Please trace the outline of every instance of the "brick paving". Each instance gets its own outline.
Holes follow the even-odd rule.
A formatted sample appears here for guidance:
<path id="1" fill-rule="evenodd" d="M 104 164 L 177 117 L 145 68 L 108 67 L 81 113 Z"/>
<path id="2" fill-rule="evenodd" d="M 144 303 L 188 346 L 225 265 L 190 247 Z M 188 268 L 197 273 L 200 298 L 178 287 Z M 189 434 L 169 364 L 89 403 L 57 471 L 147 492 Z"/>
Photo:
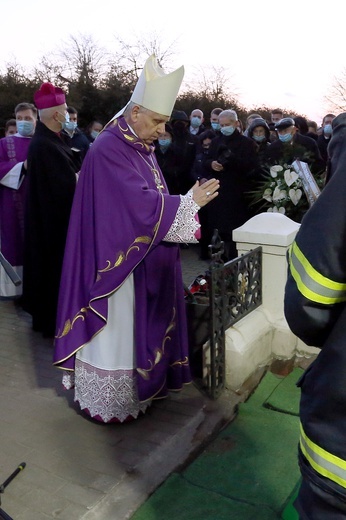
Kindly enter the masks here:
<path id="1" fill-rule="evenodd" d="M 131 423 L 106 425 L 95 422 L 83 415 L 73 401 L 73 393 L 64 391 L 61 385 L 61 372 L 52 366 L 52 341 L 31 330 L 31 318 L 14 302 L 1 300 L 0 305 L 0 483 L 4 482 L 20 463 L 26 462 L 26 468 L 8 485 L 0 496 L 2 509 L 14 520 L 124 520 L 129 518 L 148 496 L 169 474 L 195 455 L 224 424 L 233 418 L 236 405 L 241 400 L 240 396 L 227 391 L 216 401 L 212 401 L 192 385 L 162 401 L 155 402 L 144 416 Z M 184 282 L 188 284 L 208 267 L 208 262 L 198 260 L 198 245 L 181 250 Z"/>

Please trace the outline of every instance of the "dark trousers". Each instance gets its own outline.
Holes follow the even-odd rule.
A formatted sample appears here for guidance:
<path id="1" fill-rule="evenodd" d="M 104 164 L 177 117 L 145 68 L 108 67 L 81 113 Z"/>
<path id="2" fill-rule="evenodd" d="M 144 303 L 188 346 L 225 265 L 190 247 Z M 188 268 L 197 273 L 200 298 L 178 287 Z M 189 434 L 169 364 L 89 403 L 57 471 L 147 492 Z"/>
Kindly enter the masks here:
<path id="1" fill-rule="evenodd" d="M 319 488 L 303 478 L 301 486 L 296 500 L 295 500 L 294 505 L 299 515 L 300 520 L 346 520 L 346 510 L 341 510 L 338 506 L 338 502 L 333 500 L 333 496 L 322 492 Z"/>

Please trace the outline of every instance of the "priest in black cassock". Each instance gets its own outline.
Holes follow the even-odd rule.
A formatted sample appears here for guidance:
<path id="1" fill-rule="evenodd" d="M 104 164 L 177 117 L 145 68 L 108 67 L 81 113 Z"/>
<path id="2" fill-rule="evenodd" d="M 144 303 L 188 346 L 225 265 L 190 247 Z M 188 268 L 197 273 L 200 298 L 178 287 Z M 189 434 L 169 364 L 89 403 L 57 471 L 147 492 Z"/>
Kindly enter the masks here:
<path id="1" fill-rule="evenodd" d="M 58 293 L 63 256 L 70 213 L 76 182 L 76 176 L 81 164 L 80 156 L 69 147 L 62 132 L 68 120 L 67 106 L 63 90 L 49 83 L 43 83 L 33 97 L 39 112 L 39 120 L 28 150 L 28 187 L 25 208 L 24 256 L 23 275 L 23 308 L 32 315 L 33 330 L 42 332 L 45 337 L 54 337 Z"/>

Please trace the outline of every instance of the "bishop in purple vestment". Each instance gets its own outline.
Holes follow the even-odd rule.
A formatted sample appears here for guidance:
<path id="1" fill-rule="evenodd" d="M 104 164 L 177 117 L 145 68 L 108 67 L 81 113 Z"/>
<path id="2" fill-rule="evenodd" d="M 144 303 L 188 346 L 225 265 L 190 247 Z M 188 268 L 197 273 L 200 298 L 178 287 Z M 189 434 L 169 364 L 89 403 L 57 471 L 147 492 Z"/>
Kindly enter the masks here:
<path id="1" fill-rule="evenodd" d="M 54 358 L 54 364 L 67 371 L 63 379 L 66 388 L 75 385 L 75 399 L 83 410 L 96 419 L 105 422 L 122 421 L 137 417 L 154 399 L 166 397 L 168 390 L 180 390 L 184 384 L 190 382 L 185 306 L 178 242 L 197 241 L 194 236 L 199 226 L 195 219 L 198 209 L 217 196 L 218 183 L 214 178 L 200 187 L 198 181 L 186 195 L 170 195 L 156 160 L 152 143 L 163 130 L 171 112 L 182 78 L 181 68 L 169 75 L 158 74 L 156 61 L 152 56 L 147 62 L 138 86 L 123 114 L 117 114 L 94 142 L 84 161 L 75 193 L 67 239 L 60 288 Z M 157 87 L 165 99 L 164 80 L 173 81 L 174 87 L 168 90 L 164 104 L 155 96 L 148 97 Z"/>

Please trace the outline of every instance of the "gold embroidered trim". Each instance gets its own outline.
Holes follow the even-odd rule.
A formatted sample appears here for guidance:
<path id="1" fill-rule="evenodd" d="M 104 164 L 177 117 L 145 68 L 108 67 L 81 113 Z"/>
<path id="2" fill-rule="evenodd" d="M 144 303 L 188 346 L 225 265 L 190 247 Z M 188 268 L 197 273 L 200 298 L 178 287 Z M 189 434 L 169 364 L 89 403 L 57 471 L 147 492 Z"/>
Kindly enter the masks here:
<path id="1" fill-rule="evenodd" d="M 115 268 L 120 266 L 128 257 L 129 253 L 133 250 L 139 250 L 139 246 L 134 245 L 138 243 L 150 244 L 152 239 L 148 236 L 140 236 L 135 239 L 132 243 L 125 254 L 122 250 L 119 252 L 116 260 L 113 265 L 110 260 L 106 260 L 106 267 L 102 269 L 99 269 L 98 272 L 99 273 L 107 272 L 114 269 Z M 99 281 L 100 277 L 98 277 Z"/>
<path id="2" fill-rule="evenodd" d="M 126 127 L 122 127 L 118 121 L 118 127 L 122 134 L 125 140 L 140 146 L 141 148 L 147 150 L 145 151 L 150 151 L 151 147 L 145 143 L 136 136 L 127 134 L 127 132 L 131 131 L 127 124 Z M 124 122 L 126 122 L 125 119 Z"/>
<path id="3" fill-rule="evenodd" d="M 169 332 L 175 328 L 175 322 L 176 310 L 177 309 L 173 308 L 173 315 L 171 321 L 166 330 L 162 343 L 161 348 L 158 348 L 155 353 L 155 357 L 154 362 L 150 359 L 148 359 L 148 364 L 149 362 L 150 367 L 149 369 L 139 368 L 136 369 L 138 373 L 142 376 L 143 379 L 148 380 L 150 379 L 150 373 L 155 367 L 155 366 L 159 364 L 163 357 L 165 352 L 165 345 L 168 340 L 171 340 L 171 336 L 169 336 Z"/>
<path id="4" fill-rule="evenodd" d="M 172 367 L 176 365 L 188 365 L 189 363 L 189 358 L 186 356 L 184 360 L 180 361 L 177 361 L 170 365 Z"/>
<path id="5" fill-rule="evenodd" d="M 62 331 L 60 335 L 58 331 L 58 334 L 54 338 L 59 339 L 65 336 L 70 332 L 73 327 L 74 323 L 80 318 L 84 321 L 85 319 L 85 315 L 87 314 L 89 307 L 83 307 L 75 316 L 72 320 L 68 319 L 65 323 Z"/>

